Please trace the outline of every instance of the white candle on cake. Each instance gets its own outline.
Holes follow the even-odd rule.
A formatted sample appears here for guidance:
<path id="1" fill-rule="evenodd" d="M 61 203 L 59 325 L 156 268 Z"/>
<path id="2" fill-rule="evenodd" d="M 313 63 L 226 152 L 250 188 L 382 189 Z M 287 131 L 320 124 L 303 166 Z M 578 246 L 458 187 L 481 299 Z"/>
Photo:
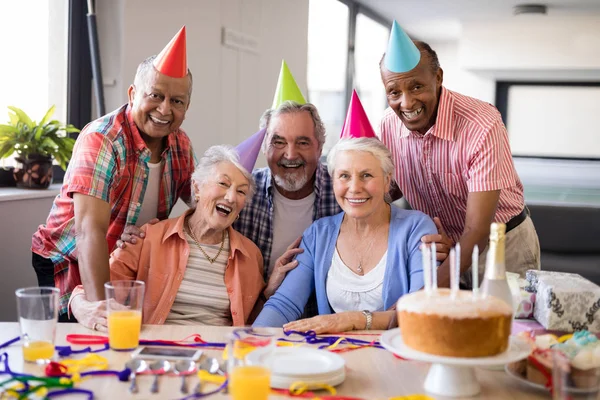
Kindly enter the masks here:
<path id="1" fill-rule="evenodd" d="M 437 267 L 436 244 L 432 242 L 431 247 L 431 259 L 432 281 L 432 291 L 436 291 L 437 289 Z"/>
<path id="2" fill-rule="evenodd" d="M 461 250 L 460 243 L 457 243 L 455 247 L 455 287 L 452 289 L 458 292 L 460 283 L 461 267 L 460 269 L 461 263 Z"/>
<path id="3" fill-rule="evenodd" d="M 449 256 L 450 266 L 450 283 L 451 295 L 451 299 L 455 300 L 457 293 L 457 288 L 458 286 L 456 280 L 456 254 L 455 249 L 451 249 L 450 252 Z"/>
<path id="4" fill-rule="evenodd" d="M 479 280 L 478 269 L 479 251 L 477 243 L 473 248 L 472 257 L 472 263 L 471 267 L 472 271 L 472 288 L 473 298 L 476 299 L 479 293 Z"/>
<path id="5" fill-rule="evenodd" d="M 430 295 L 432 291 L 432 273 L 430 265 L 430 259 L 428 246 L 423 245 L 421 249 L 422 253 L 422 264 L 424 280 L 424 285 L 426 293 Z"/>

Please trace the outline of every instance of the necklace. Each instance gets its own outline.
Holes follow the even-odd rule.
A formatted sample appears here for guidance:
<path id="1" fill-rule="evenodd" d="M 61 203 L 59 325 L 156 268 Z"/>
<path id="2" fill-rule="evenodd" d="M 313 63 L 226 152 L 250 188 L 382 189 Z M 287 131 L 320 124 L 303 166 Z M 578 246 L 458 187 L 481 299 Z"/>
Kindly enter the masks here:
<path id="1" fill-rule="evenodd" d="M 363 275 L 364 270 L 363 272 L 362 263 L 364 258 L 368 256 L 371 249 L 373 245 L 374 241 L 376 235 L 373 235 L 373 237 L 366 248 L 365 249 L 360 257 L 358 266 L 356 268 L 357 273 L 361 275 Z"/>
<path id="2" fill-rule="evenodd" d="M 189 233 L 196 245 L 200 250 L 204 256 L 209 262 L 211 264 L 213 264 L 219 256 L 224 248 L 225 230 L 223 230 L 222 234 L 222 238 L 219 250 L 218 251 L 214 258 L 211 258 L 202 247 L 196 238 L 194 234 L 191 229 L 188 220 L 187 225 L 187 229 Z"/>
<path id="3" fill-rule="evenodd" d="M 356 266 L 356 271 L 359 275 L 363 275 L 364 271 L 362 264 L 365 258 L 368 257 L 375 240 L 377 237 L 377 232 L 375 232 L 370 236 L 372 236 L 370 241 L 368 242 L 367 246 L 363 247 L 357 244 L 353 246 L 356 249 L 362 254 L 359 259 L 359 262 L 357 268 Z"/>

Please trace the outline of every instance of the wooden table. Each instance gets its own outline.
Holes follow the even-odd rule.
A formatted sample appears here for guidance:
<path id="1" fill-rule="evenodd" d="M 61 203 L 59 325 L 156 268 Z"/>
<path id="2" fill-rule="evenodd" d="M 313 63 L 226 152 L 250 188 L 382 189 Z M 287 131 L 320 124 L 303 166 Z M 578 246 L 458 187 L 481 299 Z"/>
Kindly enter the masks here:
<path id="1" fill-rule="evenodd" d="M 366 348 L 339 354 L 346 360 L 347 373 L 345 382 L 337 387 L 338 394 L 373 400 L 385 400 L 391 397 L 420 393 L 424 393 L 423 384 L 429 367 L 428 363 L 406 361 L 395 358 L 391 353 L 382 349 Z M 179 391 L 181 378 L 166 376 L 160 377 L 160 394 L 151 394 L 149 389 L 153 378 L 149 376 L 138 376 L 139 393 L 133 396 L 128 392 L 129 382 L 119 382 L 116 377 L 94 377 L 81 382 L 78 387 L 93 390 L 97 399 L 175 399 L 184 397 Z M 514 380 L 504 372 L 478 369 L 476 373 L 482 387 L 482 392 L 477 396 L 468 399 L 504 400 L 509 399 L 521 400 L 548 399 L 549 395 L 529 388 Z M 174 326 L 145 325 L 142 330 L 142 339 L 182 339 L 190 334 L 199 333 L 205 341 L 224 342 L 226 334 L 233 329 L 228 327 Z M 42 367 L 23 363 L 20 344 L 15 344 L 3 350 L 9 353 L 11 370 L 40 376 L 44 373 Z M 56 345 L 66 345 L 65 336 L 70 333 L 92 334 L 96 333 L 78 324 L 58 324 Z M 131 353 L 107 351 L 98 354 L 108 358 L 111 369 L 122 370 Z M 0 342 L 2 343 L 19 335 L 19 327 L 17 322 L 0 323 Z M 221 358 L 222 351 L 207 350 L 206 354 Z M 230 398 L 225 394 L 218 394 L 207 398 L 211 399 L 225 399 Z M 191 390 L 196 384 L 197 378 L 190 377 L 188 382 Z M 269 399 L 290 399 L 290 397 L 272 395 Z M 82 397 L 70 396 L 67 399 L 76 399 Z M 444 397 L 430 396 L 437 399 L 447 399 Z M 206 390 L 213 385 L 207 385 Z"/>

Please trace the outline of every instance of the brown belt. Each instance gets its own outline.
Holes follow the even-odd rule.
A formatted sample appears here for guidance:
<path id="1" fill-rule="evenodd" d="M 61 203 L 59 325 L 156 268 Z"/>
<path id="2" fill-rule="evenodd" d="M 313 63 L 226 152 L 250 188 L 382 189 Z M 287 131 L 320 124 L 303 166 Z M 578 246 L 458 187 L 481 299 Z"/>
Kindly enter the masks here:
<path id="1" fill-rule="evenodd" d="M 509 220 L 506 224 L 506 232 L 508 232 L 513 229 L 520 225 L 529 215 L 529 211 L 527 207 L 525 206 L 522 212 Z"/>

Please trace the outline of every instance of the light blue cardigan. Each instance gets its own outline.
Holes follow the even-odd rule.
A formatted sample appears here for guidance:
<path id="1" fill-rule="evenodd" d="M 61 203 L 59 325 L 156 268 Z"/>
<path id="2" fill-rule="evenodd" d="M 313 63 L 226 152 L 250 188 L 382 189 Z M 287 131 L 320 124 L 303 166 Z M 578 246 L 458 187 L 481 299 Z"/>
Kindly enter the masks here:
<path id="1" fill-rule="evenodd" d="M 316 221 L 304 232 L 300 247 L 305 250 L 295 258 L 300 262 L 294 270 L 290 271 L 277 291 L 266 303 L 253 325 L 257 327 L 279 327 L 288 322 L 296 320 L 300 317 L 311 293 L 315 289 L 319 315 L 329 314 L 333 313 L 328 301 L 326 290 L 326 279 L 332 260 L 344 212 L 334 216 L 322 218 Z M 423 287 L 422 259 L 420 248 L 422 235 L 437 233 L 436 226 L 428 216 L 419 211 L 405 210 L 391 205 L 390 231 L 388 237 L 388 245 L 387 262 L 383 286 L 383 297 L 384 309 L 390 308 L 402 295 L 419 290 Z"/>

